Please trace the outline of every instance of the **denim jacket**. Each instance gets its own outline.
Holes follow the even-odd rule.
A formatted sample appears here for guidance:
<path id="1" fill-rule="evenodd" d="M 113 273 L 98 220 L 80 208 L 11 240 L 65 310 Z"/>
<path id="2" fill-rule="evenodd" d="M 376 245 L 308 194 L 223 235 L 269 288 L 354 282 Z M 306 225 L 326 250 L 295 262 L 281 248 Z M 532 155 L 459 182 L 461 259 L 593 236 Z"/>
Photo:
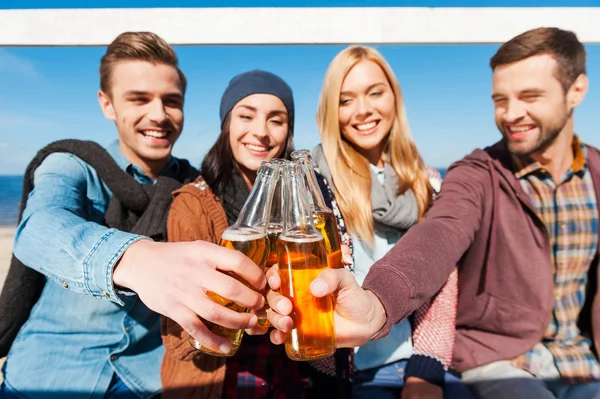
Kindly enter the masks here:
<path id="1" fill-rule="evenodd" d="M 160 336 L 159 315 L 147 308 L 136 295 L 117 291 L 113 285 L 112 274 L 114 266 L 128 247 L 144 237 L 105 227 L 101 224 L 111 196 L 109 189 L 89 165 L 73 155 L 65 153 L 53 153 L 35 170 L 34 185 L 15 236 L 14 255 L 25 264 L 44 274 L 47 281 L 40 298 L 15 340 L 8 355 L 4 370 L 5 383 L 10 390 L 25 398 L 40 397 L 102 398 L 107 390 L 115 372 L 128 387 L 141 398 L 151 397 L 161 390 L 160 367 L 164 351 Z M 142 184 L 152 184 L 153 180 L 123 156 L 116 141 L 108 147 L 108 151 L 122 168 Z M 174 175 L 178 166 L 178 160 L 174 159 L 163 174 Z"/>

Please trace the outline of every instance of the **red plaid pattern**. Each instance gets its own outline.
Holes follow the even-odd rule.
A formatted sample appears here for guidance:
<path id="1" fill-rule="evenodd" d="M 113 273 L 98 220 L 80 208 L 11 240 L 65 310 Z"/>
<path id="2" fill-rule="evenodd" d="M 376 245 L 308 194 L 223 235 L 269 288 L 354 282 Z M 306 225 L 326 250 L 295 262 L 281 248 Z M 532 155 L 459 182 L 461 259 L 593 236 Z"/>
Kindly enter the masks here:
<path id="1" fill-rule="evenodd" d="M 306 380 L 300 369 L 300 364 L 289 359 L 286 354 L 284 345 L 277 346 L 270 343 L 269 334 L 258 336 L 244 335 L 243 342 L 235 356 L 227 360 L 227 364 L 224 385 L 223 398 L 230 399 L 261 399 L 267 397 L 275 399 L 303 399 L 306 387 Z"/>
<path id="2" fill-rule="evenodd" d="M 567 383 L 582 383 L 600 379 L 600 365 L 590 347 L 592 343 L 589 338 L 581 336 L 577 323 L 582 308 L 584 304 L 588 270 L 598 249 L 598 206 L 590 173 L 586 164 L 586 148 L 576 137 L 573 144 L 574 156 L 573 164 L 561 181 L 557 184 L 549 173 L 537 162 L 515 158 L 516 176 L 520 181 L 523 188 L 529 195 L 536 212 L 546 226 L 550 242 L 552 265 L 554 269 L 554 288 L 555 300 L 552 319 L 545 332 L 542 341 L 527 353 L 513 360 L 513 364 L 536 375 L 539 369 L 540 348 L 547 347 L 552 353 L 561 376 Z"/>

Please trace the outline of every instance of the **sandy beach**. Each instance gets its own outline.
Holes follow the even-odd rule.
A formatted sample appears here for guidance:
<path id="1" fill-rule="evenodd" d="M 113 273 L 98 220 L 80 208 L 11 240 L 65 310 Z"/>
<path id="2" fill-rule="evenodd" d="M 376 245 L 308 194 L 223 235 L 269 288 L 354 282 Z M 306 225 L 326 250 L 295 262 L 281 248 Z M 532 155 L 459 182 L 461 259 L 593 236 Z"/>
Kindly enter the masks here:
<path id="1" fill-rule="evenodd" d="M 0 227 L 0 287 L 3 286 L 5 278 L 9 268 L 12 251 L 13 243 L 13 239 L 15 231 L 15 227 Z"/>

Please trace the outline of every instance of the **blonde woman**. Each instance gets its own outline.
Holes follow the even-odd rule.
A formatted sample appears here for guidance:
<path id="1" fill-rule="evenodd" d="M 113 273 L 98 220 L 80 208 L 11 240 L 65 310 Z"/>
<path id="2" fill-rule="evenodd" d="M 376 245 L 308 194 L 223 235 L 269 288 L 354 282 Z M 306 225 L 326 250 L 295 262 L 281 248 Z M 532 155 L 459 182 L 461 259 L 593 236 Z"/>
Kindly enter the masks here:
<path id="1" fill-rule="evenodd" d="M 325 193 L 337 214 L 343 240 L 352 250 L 353 263 L 352 270 L 360 285 L 371 266 L 388 252 L 409 228 L 420 221 L 430 206 L 435 192 L 442 183 L 438 173 L 425 165 L 411 136 L 401 89 L 393 71 L 379 52 L 369 47 L 351 46 L 339 53 L 330 64 L 325 77 L 316 119 L 323 143 L 313 150 L 314 160 L 325 187 Z M 458 379 L 448 373 L 454 342 L 457 295 L 457 274 L 455 270 L 441 291 L 409 319 L 395 326 L 388 336 L 353 349 L 352 397 L 360 398 L 469 398 L 470 392 Z"/>

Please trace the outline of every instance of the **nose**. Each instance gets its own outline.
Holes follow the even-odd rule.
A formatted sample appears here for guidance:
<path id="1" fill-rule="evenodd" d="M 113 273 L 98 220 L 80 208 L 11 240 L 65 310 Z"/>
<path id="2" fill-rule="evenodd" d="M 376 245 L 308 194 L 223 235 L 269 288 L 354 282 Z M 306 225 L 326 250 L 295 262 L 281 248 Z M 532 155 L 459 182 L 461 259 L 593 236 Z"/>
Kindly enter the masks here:
<path id="1" fill-rule="evenodd" d="M 149 108 L 148 115 L 149 119 L 158 124 L 161 124 L 167 117 L 167 116 L 163 102 L 159 99 L 156 99 L 149 104 Z"/>
<path id="2" fill-rule="evenodd" d="M 251 128 L 252 130 L 252 134 L 259 138 L 263 138 L 267 136 L 268 134 L 268 127 L 267 120 L 262 118 L 255 118 L 254 120 Z"/>
<path id="3" fill-rule="evenodd" d="M 523 102 L 515 99 L 516 100 L 508 100 L 506 107 L 506 111 L 503 116 L 504 122 L 511 123 L 516 122 L 523 118 L 526 114 L 526 110 Z"/>
<path id="4" fill-rule="evenodd" d="M 358 118 L 363 118 L 370 115 L 372 112 L 372 107 L 368 98 L 364 97 L 358 97 L 356 103 L 356 111 L 355 113 Z"/>

